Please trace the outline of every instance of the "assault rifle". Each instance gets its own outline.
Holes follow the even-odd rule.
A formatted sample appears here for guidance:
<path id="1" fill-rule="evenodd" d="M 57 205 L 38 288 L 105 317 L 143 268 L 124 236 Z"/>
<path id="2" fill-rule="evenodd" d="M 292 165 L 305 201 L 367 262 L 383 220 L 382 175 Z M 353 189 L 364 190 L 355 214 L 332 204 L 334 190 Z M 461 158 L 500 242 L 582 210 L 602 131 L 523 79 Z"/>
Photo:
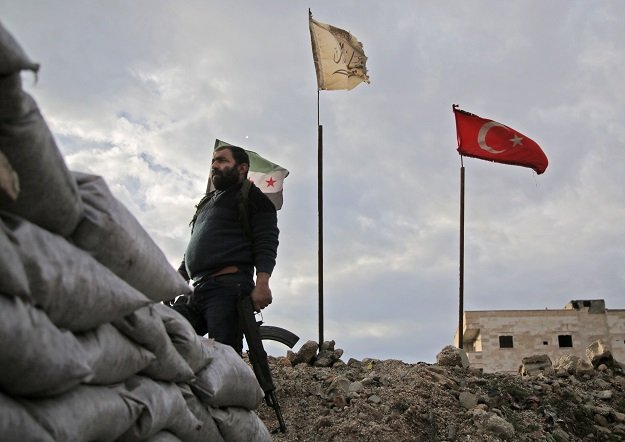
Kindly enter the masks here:
<path id="1" fill-rule="evenodd" d="M 238 303 L 238 310 L 240 326 L 247 341 L 249 359 L 256 377 L 265 394 L 265 400 L 268 406 L 274 409 L 279 423 L 279 429 L 282 433 L 286 433 L 286 425 L 282 415 L 281 409 L 276 397 L 275 392 L 276 388 L 273 382 L 271 373 L 267 358 L 267 354 L 263 346 L 262 341 L 263 337 L 276 340 L 284 343 L 292 348 L 299 338 L 292 333 L 278 327 L 270 327 L 265 326 L 261 327 L 262 321 L 258 322 L 256 318 L 253 304 L 250 296 L 240 296 Z M 261 337 L 261 328 L 265 332 Z"/>

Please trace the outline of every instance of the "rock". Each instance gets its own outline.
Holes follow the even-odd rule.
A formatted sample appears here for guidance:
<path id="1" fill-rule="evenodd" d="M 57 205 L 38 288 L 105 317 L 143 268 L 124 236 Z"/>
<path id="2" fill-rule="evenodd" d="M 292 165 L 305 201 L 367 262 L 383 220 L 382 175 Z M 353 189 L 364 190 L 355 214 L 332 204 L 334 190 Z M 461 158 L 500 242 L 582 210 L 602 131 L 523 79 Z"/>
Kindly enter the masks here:
<path id="1" fill-rule="evenodd" d="M 356 368 L 360 368 L 362 365 L 362 364 L 359 360 L 352 358 L 350 358 L 347 363 L 346 365 L 350 367 Z"/>
<path id="2" fill-rule="evenodd" d="M 337 390 L 343 393 L 348 393 L 351 382 L 350 380 L 343 376 L 339 376 L 334 379 L 331 383 L 328 389 L 328 391 Z"/>
<path id="3" fill-rule="evenodd" d="M 353 392 L 358 393 L 363 392 L 365 388 L 363 384 L 361 382 L 355 381 L 357 382 L 353 382 L 349 385 L 348 390 L 350 393 Z"/>
<path id="4" fill-rule="evenodd" d="M 521 366 L 519 368 L 519 373 L 523 376 L 533 376 L 544 373 L 551 374 L 554 372 L 551 360 L 548 355 L 544 354 L 542 355 L 535 355 L 523 358 Z"/>
<path id="5" fill-rule="evenodd" d="M 603 363 L 608 367 L 613 367 L 616 365 L 611 353 L 610 349 L 600 340 L 595 341 L 586 348 L 586 355 L 589 361 L 595 369 L 596 368 Z"/>
<path id="6" fill-rule="evenodd" d="M 464 392 L 461 392 L 458 399 L 463 407 L 469 410 L 473 409 L 477 404 L 478 403 L 476 395 L 472 393 L 467 391 L 462 391 Z"/>
<path id="7" fill-rule="evenodd" d="M 568 442 L 570 441 L 570 437 L 568 433 L 561 428 L 559 427 L 553 430 L 551 434 L 555 440 L 557 442 Z"/>
<path id="8" fill-rule="evenodd" d="M 500 436 L 505 440 L 514 440 L 515 430 L 513 425 L 502 418 L 492 413 L 488 418 L 485 425 L 485 428 L 494 433 Z"/>
<path id="9" fill-rule="evenodd" d="M 300 349 L 295 355 L 291 363 L 294 365 L 301 363 L 311 364 L 315 358 L 318 348 L 318 343 L 314 341 L 310 340 L 304 343 Z"/>
<path id="10" fill-rule="evenodd" d="M 335 340 L 325 341 L 321 346 L 319 352 L 313 365 L 317 367 L 329 367 L 333 366 L 335 362 L 339 361 L 343 353 L 343 349 L 335 349 Z"/>
<path id="11" fill-rule="evenodd" d="M 462 349 L 450 345 L 443 348 L 436 356 L 437 364 L 441 366 L 456 366 L 466 368 L 468 368 L 470 364 L 466 352 Z"/>
<path id="12" fill-rule="evenodd" d="M 345 396 L 342 395 L 338 395 L 334 397 L 333 402 L 333 406 L 338 409 L 343 409 L 348 406 L 348 402 Z"/>
<path id="13" fill-rule="evenodd" d="M 328 351 L 332 351 L 334 350 L 335 342 L 334 340 L 329 340 L 331 341 L 324 341 L 319 349 L 321 351 L 319 352 Z"/>
<path id="14" fill-rule="evenodd" d="M 330 420 L 327 416 L 323 416 L 319 418 L 318 418 L 315 426 L 318 428 L 330 427 L 332 424 Z"/>
<path id="15" fill-rule="evenodd" d="M 608 427 L 609 425 L 608 419 L 604 416 L 600 414 L 596 414 L 593 419 L 596 424 L 602 427 Z"/>
<path id="16" fill-rule="evenodd" d="M 368 402 L 375 404 L 380 404 L 382 401 L 380 397 L 376 395 L 372 395 L 368 397 Z"/>
<path id="17" fill-rule="evenodd" d="M 580 359 L 577 364 L 575 374 L 580 377 L 587 376 L 591 376 L 595 374 L 594 371 L 595 371 L 593 366 L 590 362 L 586 360 Z"/>
<path id="18" fill-rule="evenodd" d="M 553 365 L 554 370 L 559 374 L 562 371 L 569 374 L 575 374 L 578 363 L 580 359 L 578 356 L 572 355 L 565 355 L 556 359 Z"/>
<path id="19" fill-rule="evenodd" d="M 332 366 L 332 367 L 337 368 L 344 367 L 348 365 L 343 361 L 339 359 L 333 363 Z"/>
<path id="20" fill-rule="evenodd" d="M 614 393 L 610 390 L 603 390 L 595 393 L 596 397 L 603 400 L 608 400 L 612 398 L 613 394 Z"/>

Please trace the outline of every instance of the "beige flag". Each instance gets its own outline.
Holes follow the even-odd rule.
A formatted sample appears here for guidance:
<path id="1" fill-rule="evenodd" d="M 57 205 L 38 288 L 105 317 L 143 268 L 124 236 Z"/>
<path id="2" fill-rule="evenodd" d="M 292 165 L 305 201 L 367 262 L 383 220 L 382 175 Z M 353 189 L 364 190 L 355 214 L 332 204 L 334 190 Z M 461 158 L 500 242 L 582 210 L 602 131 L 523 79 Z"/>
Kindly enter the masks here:
<path id="1" fill-rule="evenodd" d="M 330 25 L 315 21 L 310 13 L 309 22 L 313 54 L 319 90 L 351 90 L 362 82 L 370 83 L 366 66 L 367 58 L 364 53 L 362 44 L 352 35 L 348 32 Z"/>

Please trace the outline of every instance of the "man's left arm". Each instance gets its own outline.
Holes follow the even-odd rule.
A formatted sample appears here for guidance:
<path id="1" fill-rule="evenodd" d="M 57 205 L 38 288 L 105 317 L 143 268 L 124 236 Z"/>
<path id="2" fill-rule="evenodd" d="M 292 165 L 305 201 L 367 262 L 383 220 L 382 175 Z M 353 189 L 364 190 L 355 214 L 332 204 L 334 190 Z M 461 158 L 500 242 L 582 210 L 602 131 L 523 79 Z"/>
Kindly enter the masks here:
<path id="1" fill-rule="evenodd" d="M 272 303 L 272 294 L 269 284 L 270 277 L 275 266 L 277 254 L 279 231 L 277 224 L 277 217 L 276 210 L 272 202 L 263 194 L 259 191 L 257 195 L 258 197 L 252 215 L 252 224 L 254 263 L 256 270 L 256 286 L 251 294 L 253 304 L 256 311 L 263 309 Z"/>

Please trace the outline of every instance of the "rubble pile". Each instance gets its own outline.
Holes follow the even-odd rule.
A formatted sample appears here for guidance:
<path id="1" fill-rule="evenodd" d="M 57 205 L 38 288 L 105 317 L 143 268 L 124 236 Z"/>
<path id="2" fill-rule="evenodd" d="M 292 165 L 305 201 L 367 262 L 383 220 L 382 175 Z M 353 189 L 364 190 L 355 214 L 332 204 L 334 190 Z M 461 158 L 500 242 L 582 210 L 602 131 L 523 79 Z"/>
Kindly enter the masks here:
<path id="1" fill-rule="evenodd" d="M 470 367 L 463 351 L 450 346 L 441 350 L 434 364 L 424 363 L 409 364 L 398 360 L 350 359 L 346 363 L 339 359 L 330 365 L 316 363 L 315 342 L 306 342 L 297 353 L 288 352 L 285 357 L 271 357 L 270 362 L 278 388 L 277 392 L 288 429 L 287 433 L 273 436 L 276 441 L 463 441 L 541 441 L 556 442 L 593 441 L 625 441 L 625 374 L 621 365 L 612 359 L 604 349 L 588 349 L 588 359 L 567 356 L 536 369 L 534 357 L 521 362 L 518 374 L 487 374 Z M 270 410 L 263 406 L 257 411 L 263 419 L 270 419 Z M 334 350 L 334 341 L 327 341 L 323 347 L 342 354 L 342 350 Z"/>
<path id="2" fill-rule="evenodd" d="M 103 177 L 69 171 L 50 131 L 33 98 L 22 89 L 21 70 L 38 71 L 38 65 L 30 61 L 12 35 L 0 24 L 0 406 L 0 441 L 86 441 L 103 440 L 138 441 L 266 441 L 272 438 L 255 411 L 265 396 L 251 368 L 232 348 L 198 336 L 183 317 L 160 302 L 192 291 L 131 213 L 112 195 Z"/>

